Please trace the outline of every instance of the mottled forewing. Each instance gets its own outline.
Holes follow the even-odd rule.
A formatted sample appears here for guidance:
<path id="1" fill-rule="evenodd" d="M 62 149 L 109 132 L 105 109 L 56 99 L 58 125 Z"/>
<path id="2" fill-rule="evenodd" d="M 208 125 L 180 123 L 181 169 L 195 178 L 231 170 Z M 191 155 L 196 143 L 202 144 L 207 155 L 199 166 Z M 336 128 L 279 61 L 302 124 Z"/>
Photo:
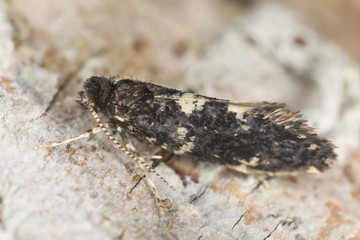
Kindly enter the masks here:
<path id="1" fill-rule="evenodd" d="M 287 110 L 283 104 L 262 102 L 258 103 L 250 103 L 232 102 L 179 91 L 143 82 L 129 82 L 130 87 L 123 83 L 115 91 L 111 118 L 132 134 L 150 142 L 176 154 L 188 154 L 200 160 L 223 164 L 245 172 L 283 173 L 300 172 L 317 172 L 326 169 L 335 157 L 332 144 L 327 140 L 318 136 L 300 117 L 297 113 Z"/>

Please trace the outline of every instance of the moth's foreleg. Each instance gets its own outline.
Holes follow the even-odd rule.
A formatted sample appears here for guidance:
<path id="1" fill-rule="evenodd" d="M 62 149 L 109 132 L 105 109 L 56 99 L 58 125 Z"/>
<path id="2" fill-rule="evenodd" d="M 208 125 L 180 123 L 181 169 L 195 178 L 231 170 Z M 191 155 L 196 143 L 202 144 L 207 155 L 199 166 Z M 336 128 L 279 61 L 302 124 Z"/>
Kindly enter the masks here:
<path id="1" fill-rule="evenodd" d="M 175 190 L 171 185 L 152 168 L 146 164 L 143 157 L 138 153 L 126 134 L 119 126 L 117 129 L 125 146 L 124 146 L 113 137 L 110 133 L 106 127 L 101 121 L 98 115 L 93 108 L 95 103 L 91 102 L 89 104 L 89 110 L 92 114 L 97 122 L 99 126 L 102 130 L 109 138 L 112 142 L 115 147 L 120 149 L 126 153 L 130 157 L 138 163 L 145 173 L 148 184 L 152 189 L 156 199 L 156 203 L 158 207 L 160 215 L 161 217 L 164 213 L 164 210 L 160 203 L 162 203 L 159 192 L 157 191 L 156 186 L 149 175 L 149 171 L 153 172 L 153 173 L 163 181 L 171 188 Z"/>
<path id="2" fill-rule="evenodd" d="M 159 178 L 172 189 L 175 190 L 175 188 L 171 185 L 159 174 L 151 167 L 144 162 L 144 158 L 141 156 L 132 143 L 129 138 L 125 131 L 123 131 L 121 127 L 119 127 L 118 125 L 117 130 L 121 138 L 125 145 L 125 147 L 128 151 L 130 153 L 126 153 L 133 158 L 140 160 L 140 161 L 137 162 L 142 166 L 147 169 L 148 172 L 152 172 L 154 174 Z"/>
<path id="3" fill-rule="evenodd" d="M 83 138 L 89 138 L 93 136 L 99 132 L 102 131 L 102 127 L 101 129 L 100 125 L 89 130 L 84 133 L 77 136 L 59 141 L 52 143 L 47 144 L 43 144 L 39 145 L 34 148 L 36 150 L 46 148 L 53 147 L 66 144 L 79 140 Z M 111 123 L 105 123 L 103 124 L 107 127 L 112 127 L 115 126 Z"/>
<path id="4" fill-rule="evenodd" d="M 170 160 L 174 155 L 174 154 L 168 151 L 161 149 L 161 150 L 155 153 L 156 154 L 149 157 L 149 158 L 152 162 L 152 167 L 154 168 L 162 162 L 164 162 L 164 163 Z"/>

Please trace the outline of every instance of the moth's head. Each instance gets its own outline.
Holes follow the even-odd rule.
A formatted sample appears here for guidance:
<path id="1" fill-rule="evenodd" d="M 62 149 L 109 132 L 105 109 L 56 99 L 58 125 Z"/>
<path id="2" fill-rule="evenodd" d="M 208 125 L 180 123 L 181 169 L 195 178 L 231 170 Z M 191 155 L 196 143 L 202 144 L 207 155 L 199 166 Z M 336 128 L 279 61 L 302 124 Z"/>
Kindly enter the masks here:
<path id="1" fill-rule="evenodd" d="M 90 103 L 93 102 L 95 110 L 96 111 L 106 112 L 107 106 L 109 105 L 111 97 L 113 93 L 114 87 L 114 80 L 111 78 L 100 77 L 96 76 L 92 76 L 85 81 L 83 85 L 83 91 L 80 92 L 80 100 L 78 100 L 79 104 L 84 107 L 88 108 Z"/>

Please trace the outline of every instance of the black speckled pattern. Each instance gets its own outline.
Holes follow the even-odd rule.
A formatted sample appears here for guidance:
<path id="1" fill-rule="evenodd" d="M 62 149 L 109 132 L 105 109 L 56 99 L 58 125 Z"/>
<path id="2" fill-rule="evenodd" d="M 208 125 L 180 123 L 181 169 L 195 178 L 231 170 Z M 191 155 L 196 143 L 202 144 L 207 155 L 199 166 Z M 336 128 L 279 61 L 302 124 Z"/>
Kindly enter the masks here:
<path id="1" fill-rule="evenodd" d="M 326 139 L 320 137 L 302 120 L 298 114 L 287 110 L 283 104 L 263 102 L 255 103 L 237 103 L 183 92 L 148 83 L 127 79 L 117 80 L 100 77 L 91 77 L 84 84 L 84 91 L 80 93 L 81 97 L 80 102 L 86 106 L 90 100 L 94 102 L 97 110 L 110 117 L 112 121 L 119 125 L 128 133 L 147 140 L 172 152 L 189 155 L 199 160 L 232 166 L 245 165 L 250 170 L 273 173 L 280 172 L 301 172 L 313 167 L 321 171 L 325 170 L 336 157 L 332 143 Z M 229 104 L 233 104 L 243 115 L 238 117 L 236 111 L 229 111 Z M 185 95 L 187 101 L 180 101 Z M 182 110 L 189 106 L 190 110 Z"/>

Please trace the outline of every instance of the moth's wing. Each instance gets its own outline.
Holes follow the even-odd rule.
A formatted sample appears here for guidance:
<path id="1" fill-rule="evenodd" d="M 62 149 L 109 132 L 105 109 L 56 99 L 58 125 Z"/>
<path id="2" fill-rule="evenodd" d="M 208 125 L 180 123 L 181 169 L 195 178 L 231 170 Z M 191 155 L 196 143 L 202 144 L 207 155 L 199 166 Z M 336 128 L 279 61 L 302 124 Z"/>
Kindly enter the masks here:
<path id="1" fill-rule="evenodd" d="M 265 102 L 239 102 L 217 99 L 189 93 L 176 92 L 172 94 L 154 95 L 156 104 L 168 106 L 171 111 L 161 111 L 154 109 L 157 118 L 165 121 L 156 122 L 157 126 L 151 133 L 162 128 L 164 124 L 168 127 L 162 136 L 175 136 L 171 138 L 163 138 L 160 145 L 176 140 L 169 150 L 177 154 L 186 154 L 191 155 L 201 160 L 237 167 L 240 171 L 253 172 L 281 173 L 288 172 L 318 172 L 327 169 L 336 157 L 333 144 L 328 140 L 317 135 L 313 128 L 309 127 L 301 117 L 299 113 L 288 109 L 285 104 Z M 175 133 L 185 133 L 180 139 Z"/>
<path id="2" fill-rule="evenodd" d="M 177 101 L 181 105 L 189 105 L 199 103 L 197 102 L 203 103 L 207 101 L 214 103 L 214 105 L 217 103 L 221 103 L 226 105 L 228 111 L 235 112 L 239 116 L 247 112 L 259 117 L 263 117 L 265 119 L 271 119 L 279 124 L 283 124 L 287 123 L 289 129 L 291 124 L 295 124 L 298 128 L 300 126 L 308 131 L 312 131 L 312 128 L 306 125 L 306 121 L 302 119 L 301 113 L 300 115 L 298 111 L 292 111 L 287 108 L 285 104 L 281 103 L 269 102 L 261 101 L 263 102 L 249 102 L 233 101 L 214 98 L 207 97 L 200 95 L 190 93 L 186 93 L 182 95 L 164 96 L 155 96 L 155 98 L 166 100 L 173 100 Z"/>

